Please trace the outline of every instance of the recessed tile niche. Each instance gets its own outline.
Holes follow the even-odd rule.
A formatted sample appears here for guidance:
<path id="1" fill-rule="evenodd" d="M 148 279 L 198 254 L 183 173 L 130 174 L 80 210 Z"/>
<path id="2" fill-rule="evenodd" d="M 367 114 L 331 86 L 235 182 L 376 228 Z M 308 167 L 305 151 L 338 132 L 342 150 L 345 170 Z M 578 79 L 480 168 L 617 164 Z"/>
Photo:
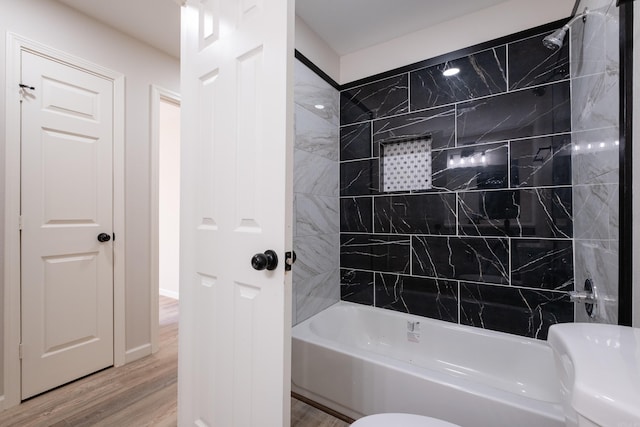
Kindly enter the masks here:
<path id="1" fill-rule="evenodd" d="M 392 142 L 383 143 L 380 147 L 381 181 L 383 192 L 414 191 L 432 189 L 431 146 L 431 137 L 422 137 L 414 139 L 408 139 Z"/>

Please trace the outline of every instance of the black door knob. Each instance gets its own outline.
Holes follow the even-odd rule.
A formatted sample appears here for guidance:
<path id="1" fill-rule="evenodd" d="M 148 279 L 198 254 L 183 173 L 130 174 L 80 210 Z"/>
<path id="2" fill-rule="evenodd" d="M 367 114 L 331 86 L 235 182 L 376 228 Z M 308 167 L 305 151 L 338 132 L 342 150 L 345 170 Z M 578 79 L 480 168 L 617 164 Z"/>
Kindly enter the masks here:
<path id="1" fill-rule="evenodd" d="M 101 233 L 97 236 L 97 240 L 100 242 L 107 242 L 111 240 L 111 236 L 109 234 L 105 233 Z"/>
<path id="2" fill-rule="evenodd" d="M 278 262 L 278 258 L 276 253 L 272 250 L 267 250 L 263 253 L 259 253 L 253 256 L 251 260 L 251 264 L 254 269 L 259 271 L 265 269 L 270 271 L 276 269 Z"/>

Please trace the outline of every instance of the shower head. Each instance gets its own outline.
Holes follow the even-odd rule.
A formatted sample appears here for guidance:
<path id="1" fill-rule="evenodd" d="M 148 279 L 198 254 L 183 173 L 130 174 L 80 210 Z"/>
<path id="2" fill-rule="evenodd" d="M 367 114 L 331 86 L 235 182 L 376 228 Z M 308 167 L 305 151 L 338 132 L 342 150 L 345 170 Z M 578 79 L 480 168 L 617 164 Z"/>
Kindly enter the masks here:
<path id="1" fill-rule="evenodd" d="M 578 15 L 573 18 L 566 24 L 561 28 L 555 31 L 547 36 L 543 39 L 543 45 L 547 48 L 551 50 L 555 50 L 560 49 L 563 45 L 564 39 L 572 24 L 579 19 L 582 19 L 585 23 L 589 11 L 586 7 L 584 11 Z"/>
<path id="2" fill-rule="evenodd" d="M 543 39 L 543 45 L 547 48 L 551 50 L 556 50 L 562 47 L 564 42 L 564 39 L 568 30 L 570 26 L 566 25 L 563 27 L 555 31 L 551 34 L 547 36 Z"/>

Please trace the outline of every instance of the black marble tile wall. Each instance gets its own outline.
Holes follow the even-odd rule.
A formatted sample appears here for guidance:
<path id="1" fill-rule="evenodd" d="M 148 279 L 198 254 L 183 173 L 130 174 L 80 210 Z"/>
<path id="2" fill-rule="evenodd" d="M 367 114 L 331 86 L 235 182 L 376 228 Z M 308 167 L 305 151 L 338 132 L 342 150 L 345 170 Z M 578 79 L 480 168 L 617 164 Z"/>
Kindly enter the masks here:
<path id="1" fill-rule="evenodd" d="M 341 277 L 341 300 L 368 305 L 374 305 L 374 273 L 369 271 L 362 271 L 347 269 L 341 269 L 340 273 Z"/>
<path id="2" fill-rule="evenodd" d="M 417 236 L 412 236 L 412 274 L 419 276 L 425 276 L 435 278 L 443 278 L 500 284 L 509 282 L 509 257 L 508 252 L 509 244 L 508 239 Z"/>
<path id="3" fill-rule="evenodd" d="M 458 323 L 458 285 L 455 281 L 376 273 L 375 278 L 375 296 L 376 306 L 393 310 Z"/>
<path id="4" fill-rule="evenodd" d="M 408 105 L 408 75 L 402 74 L 349 90 L 342 91 L 340 98 L 340 121 L 342 125 L 365 121 L 407 112 L 409 108 Z"/>
<path id="5" fill-rule="evenodd" d="M 574 306 L 566 293 L 553 292 L 511 287 L 490 286 L 486 285 L 461 282 L 460 287 L 460 324 L 479 327 L 540 339 L 547 339 L 548 329 L 552 324 L 572 322 L 574 318 Z"/>
<path id="6" fill-rule="evenodd" d="M 442 107 L 373 121 L 373 130 L 374 156 L 379 156 L 379 144 L 399 139 L 416 137 L 428 134 L 431 138 L 431 146 L 433 150 L 455 146 L 455 136 L 456 116 L 454 107 Z"/>
<path id="7" fill-rule="evenodd" d="M 459 202 L 459 231 L 461 235 L 476 236 L 494 236 L 568 238 L 572 238 L 573 223 L 572 216 L 572 192 L 571 187 L 551 187 L 514 190 L 501 190 L 466 192 L 458 194 Z"/>
<path id="8" fill-rule="evenodd" d="M 379 197 L 375 198 L 374 225 L 374 232 L 379 233 L 424 234 L 446 235 L 456 234 L 456 199 L 455 194 L 406 194 L 397 196 Z"/>
<path id="9" fill-rule="evenodd" d="M 369 158 L 371 157 L 372 150 L 371 137 L 371 121 L 357 124 L 346 126 L 340 128 L 340 160 L 349 160 Z"/>
<path id="10" fill-rule="evenodd" d="M 508 177 L 509 165 L 509 146 L 505 143 L 492 144 L 472 145 L 461 148 L 450 149 L 432 153 L 432 165 L 433 169 L 432 178 L 434 188 L 441 190 L 465 190 L 505 188 L 509 187 Z"/>
<path id="11" fill-rule="evenodd" d="M 564 43 L 559 50 L 540 49 L 540 40 L 539 36 L 535 36 L 512 43 L 508 44 L 509 70 L 509 88 L 513 90 L 568 79 L 570 75 L 569 60 L 569 43 Z"/>
<path id="12" fill-rule="evenodd" d="M 499 141 L 542 135 L 565 133 L 571 131 L 570 82 L 564 81 L 533 88 L 520 90 L 482 99 L 465 102 L 457 105 L 457 141 L 460 145 Z"/>
<path id="13" fill-rule="evenodd" d="M 550 52 L 541 43 L 546 33 L 503 44 L 438 65 L 410 70 L 341 92 L 341 288 L 343 300 L 545 340 L 550 324 L 573 321 L 573 304 L 568 301 L 567 292 L 574 289 L 574 255 L 570 69 L 568 48 Z M 428 137 L 431 142 L 431 188 L 390 193 L 380 190 L 380 144 L 411 137 Z M 460 67 L 460 74 L 446 78 L 441 72 L 448 67 Z"/>
<path id="14" fill-rule="evenodd" d="M 384 235 L 367 235 L 341 234 L 341 245 L 340 264 L 342 268 L 370 271 L 376 271 L 398 273 L 404 274 L 409 273 L 410 267 L 410 237 L 406 236 Z"/>
<path id="15" fill-rule="evenodd" d="M 366 159 L 357 161 L 345 162 L 341 162 L 340 167 L 340 196 L 357 196 L 378 194 L 379 190 L 379 159 Z"/>
<path id="16" fill-rule="evenodd" d="M 573 248 L 570 240 L 563 239 L 511 239 L 511 264 L 512 284 L 525 287 L 567 291 L 573 290 Z"/>
<path id="17" fill-rule="evenodd" d="M 556 136 L 535 138 L 512 141 L 509 145 L 510 149 L 511 187 L 537 187 L 567 185 L 572 185 L 571 134 Z"/>
<path id="18" fill-rule="evenodd" d="M 343 197 L 340 201 L 340 230 L 342 233 L 349 232 L 373 233 L 373 199 L 370 197 Z"/>
<path id="19" fill-rule="evenodd" d="M 507 87 L 506 64 L 506 46 L 503 45 L 439 65 L 416 71 L 410 73 L 411 110 L 419 110 L 499 93 L 505 92 Z M 458 68 L 462 71 L 455 76 L 446 77 L 442 74 L 445 68 Z"/>

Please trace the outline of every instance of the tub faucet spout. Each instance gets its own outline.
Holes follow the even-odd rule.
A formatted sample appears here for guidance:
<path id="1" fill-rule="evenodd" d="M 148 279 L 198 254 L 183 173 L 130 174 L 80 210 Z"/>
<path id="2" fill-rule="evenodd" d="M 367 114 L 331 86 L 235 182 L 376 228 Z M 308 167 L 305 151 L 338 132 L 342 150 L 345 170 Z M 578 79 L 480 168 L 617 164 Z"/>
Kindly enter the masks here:
<path id="1" fill-rule="evenodd" d="M 413 322 L 409 321 L 407 321 L 407 330 L 410 332 L 415 332 L 419 331 L 420 327 L 420 322 L 418 321 Z"/>

